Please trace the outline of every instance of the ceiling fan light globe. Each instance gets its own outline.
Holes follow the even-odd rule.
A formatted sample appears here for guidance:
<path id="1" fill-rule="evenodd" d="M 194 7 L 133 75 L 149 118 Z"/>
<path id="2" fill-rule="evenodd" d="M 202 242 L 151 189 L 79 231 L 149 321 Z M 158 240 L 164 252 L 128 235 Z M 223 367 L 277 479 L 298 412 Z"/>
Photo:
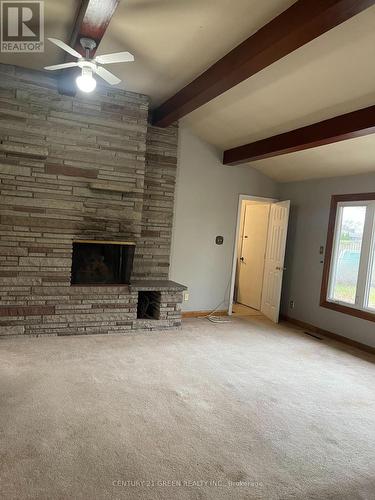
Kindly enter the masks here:
<path id="1" fill-rule="evenodd" d="M 89 93 L 94 91 L 96 87 L 96 80 L 90 75 L 81 75 L 76 78 L 76 83 L 79 89 L 83 92 Z"/>

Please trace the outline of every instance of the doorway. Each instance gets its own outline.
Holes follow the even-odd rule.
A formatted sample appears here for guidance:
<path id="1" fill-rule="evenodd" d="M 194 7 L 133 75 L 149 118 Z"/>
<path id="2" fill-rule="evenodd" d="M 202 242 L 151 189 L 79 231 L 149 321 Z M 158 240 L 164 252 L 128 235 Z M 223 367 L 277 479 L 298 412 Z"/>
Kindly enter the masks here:
<path id="1" fill-rule="evenodd" d="M 251 200 L 244 200 L 241 209 L 241 225 L 240 236 L 238 240 L 238 257 L 235 288 L 235 298 L 237 303 L 260 312 L 262 295 L 264 267 L 270 207 L 271 203 Z"/>
<path id="2" fill-rule="evenodd" d="M 285 250 L 289 215 L 289 201 L 280 202 L 273 199 L 263 198 L 241 195 L 239 201 L 233 264 L 232 283 L 230 298 L 229 314 L 233 313 L 239 316 L 265 315 L 274 322 L 278 322 L 281 296 L 281 289 L 284 267 Z"/>

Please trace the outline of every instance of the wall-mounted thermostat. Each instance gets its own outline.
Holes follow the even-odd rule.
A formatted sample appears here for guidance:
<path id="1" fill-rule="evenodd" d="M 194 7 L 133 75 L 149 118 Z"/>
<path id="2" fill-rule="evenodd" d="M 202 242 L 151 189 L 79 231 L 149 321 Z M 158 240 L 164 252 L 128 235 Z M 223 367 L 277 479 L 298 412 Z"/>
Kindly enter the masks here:
<path id="1" fill-rule="evenodd" d="M 216 244 L 218 245 L 222 245 L 224 240 L 223 236 L 217 236 L 215 240 Z"/>

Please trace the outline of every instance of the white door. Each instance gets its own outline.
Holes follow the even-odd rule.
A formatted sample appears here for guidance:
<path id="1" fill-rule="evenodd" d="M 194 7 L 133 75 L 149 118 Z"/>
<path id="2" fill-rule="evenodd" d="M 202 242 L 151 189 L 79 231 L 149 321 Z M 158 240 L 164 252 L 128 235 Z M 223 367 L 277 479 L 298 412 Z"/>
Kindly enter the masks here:
<path id="1" fill-rule="evenodd" d="M 271 204 L 268 231 L 267 246 L 264 273 L 262 301 L 261 309 L 262 313 L 276 323 L 279 321 L 279 315 L 283 274 L 287 234 L 290 205 L 290 200 Z"/>
<path id="2" fill-rule="evenodd" d="M 239 262 L 238 291 L 238 302 L 260 311 L 263 282 L 265 255 L 267 242 L 268 222 L 270 208 L 270 204 L 247 204 L 245 210 L 242 240 L 242 245 Z"/>

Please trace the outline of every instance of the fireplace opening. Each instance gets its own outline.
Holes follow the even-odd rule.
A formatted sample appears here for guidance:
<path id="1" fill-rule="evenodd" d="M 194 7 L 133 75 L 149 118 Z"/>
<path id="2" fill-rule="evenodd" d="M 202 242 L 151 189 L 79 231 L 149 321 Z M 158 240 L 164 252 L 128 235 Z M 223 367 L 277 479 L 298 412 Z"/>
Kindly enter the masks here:
<path id="1" fill-rule="evenodd" d="M 135 247 L 135 243 L 126 243 L 91 241 L 78 241 L 73 243 L 71 282 L 72 285 L 91 284 L 91 285 L 110 284 L 129 284 L 133 265 Z"/>
<path id="2" fill-rule="evenodd" d="M 161 297 L 161 293 L 156 291 L 139 291 L 138 296 L 137 319 L 160 319 L 160 311 Z"/>

